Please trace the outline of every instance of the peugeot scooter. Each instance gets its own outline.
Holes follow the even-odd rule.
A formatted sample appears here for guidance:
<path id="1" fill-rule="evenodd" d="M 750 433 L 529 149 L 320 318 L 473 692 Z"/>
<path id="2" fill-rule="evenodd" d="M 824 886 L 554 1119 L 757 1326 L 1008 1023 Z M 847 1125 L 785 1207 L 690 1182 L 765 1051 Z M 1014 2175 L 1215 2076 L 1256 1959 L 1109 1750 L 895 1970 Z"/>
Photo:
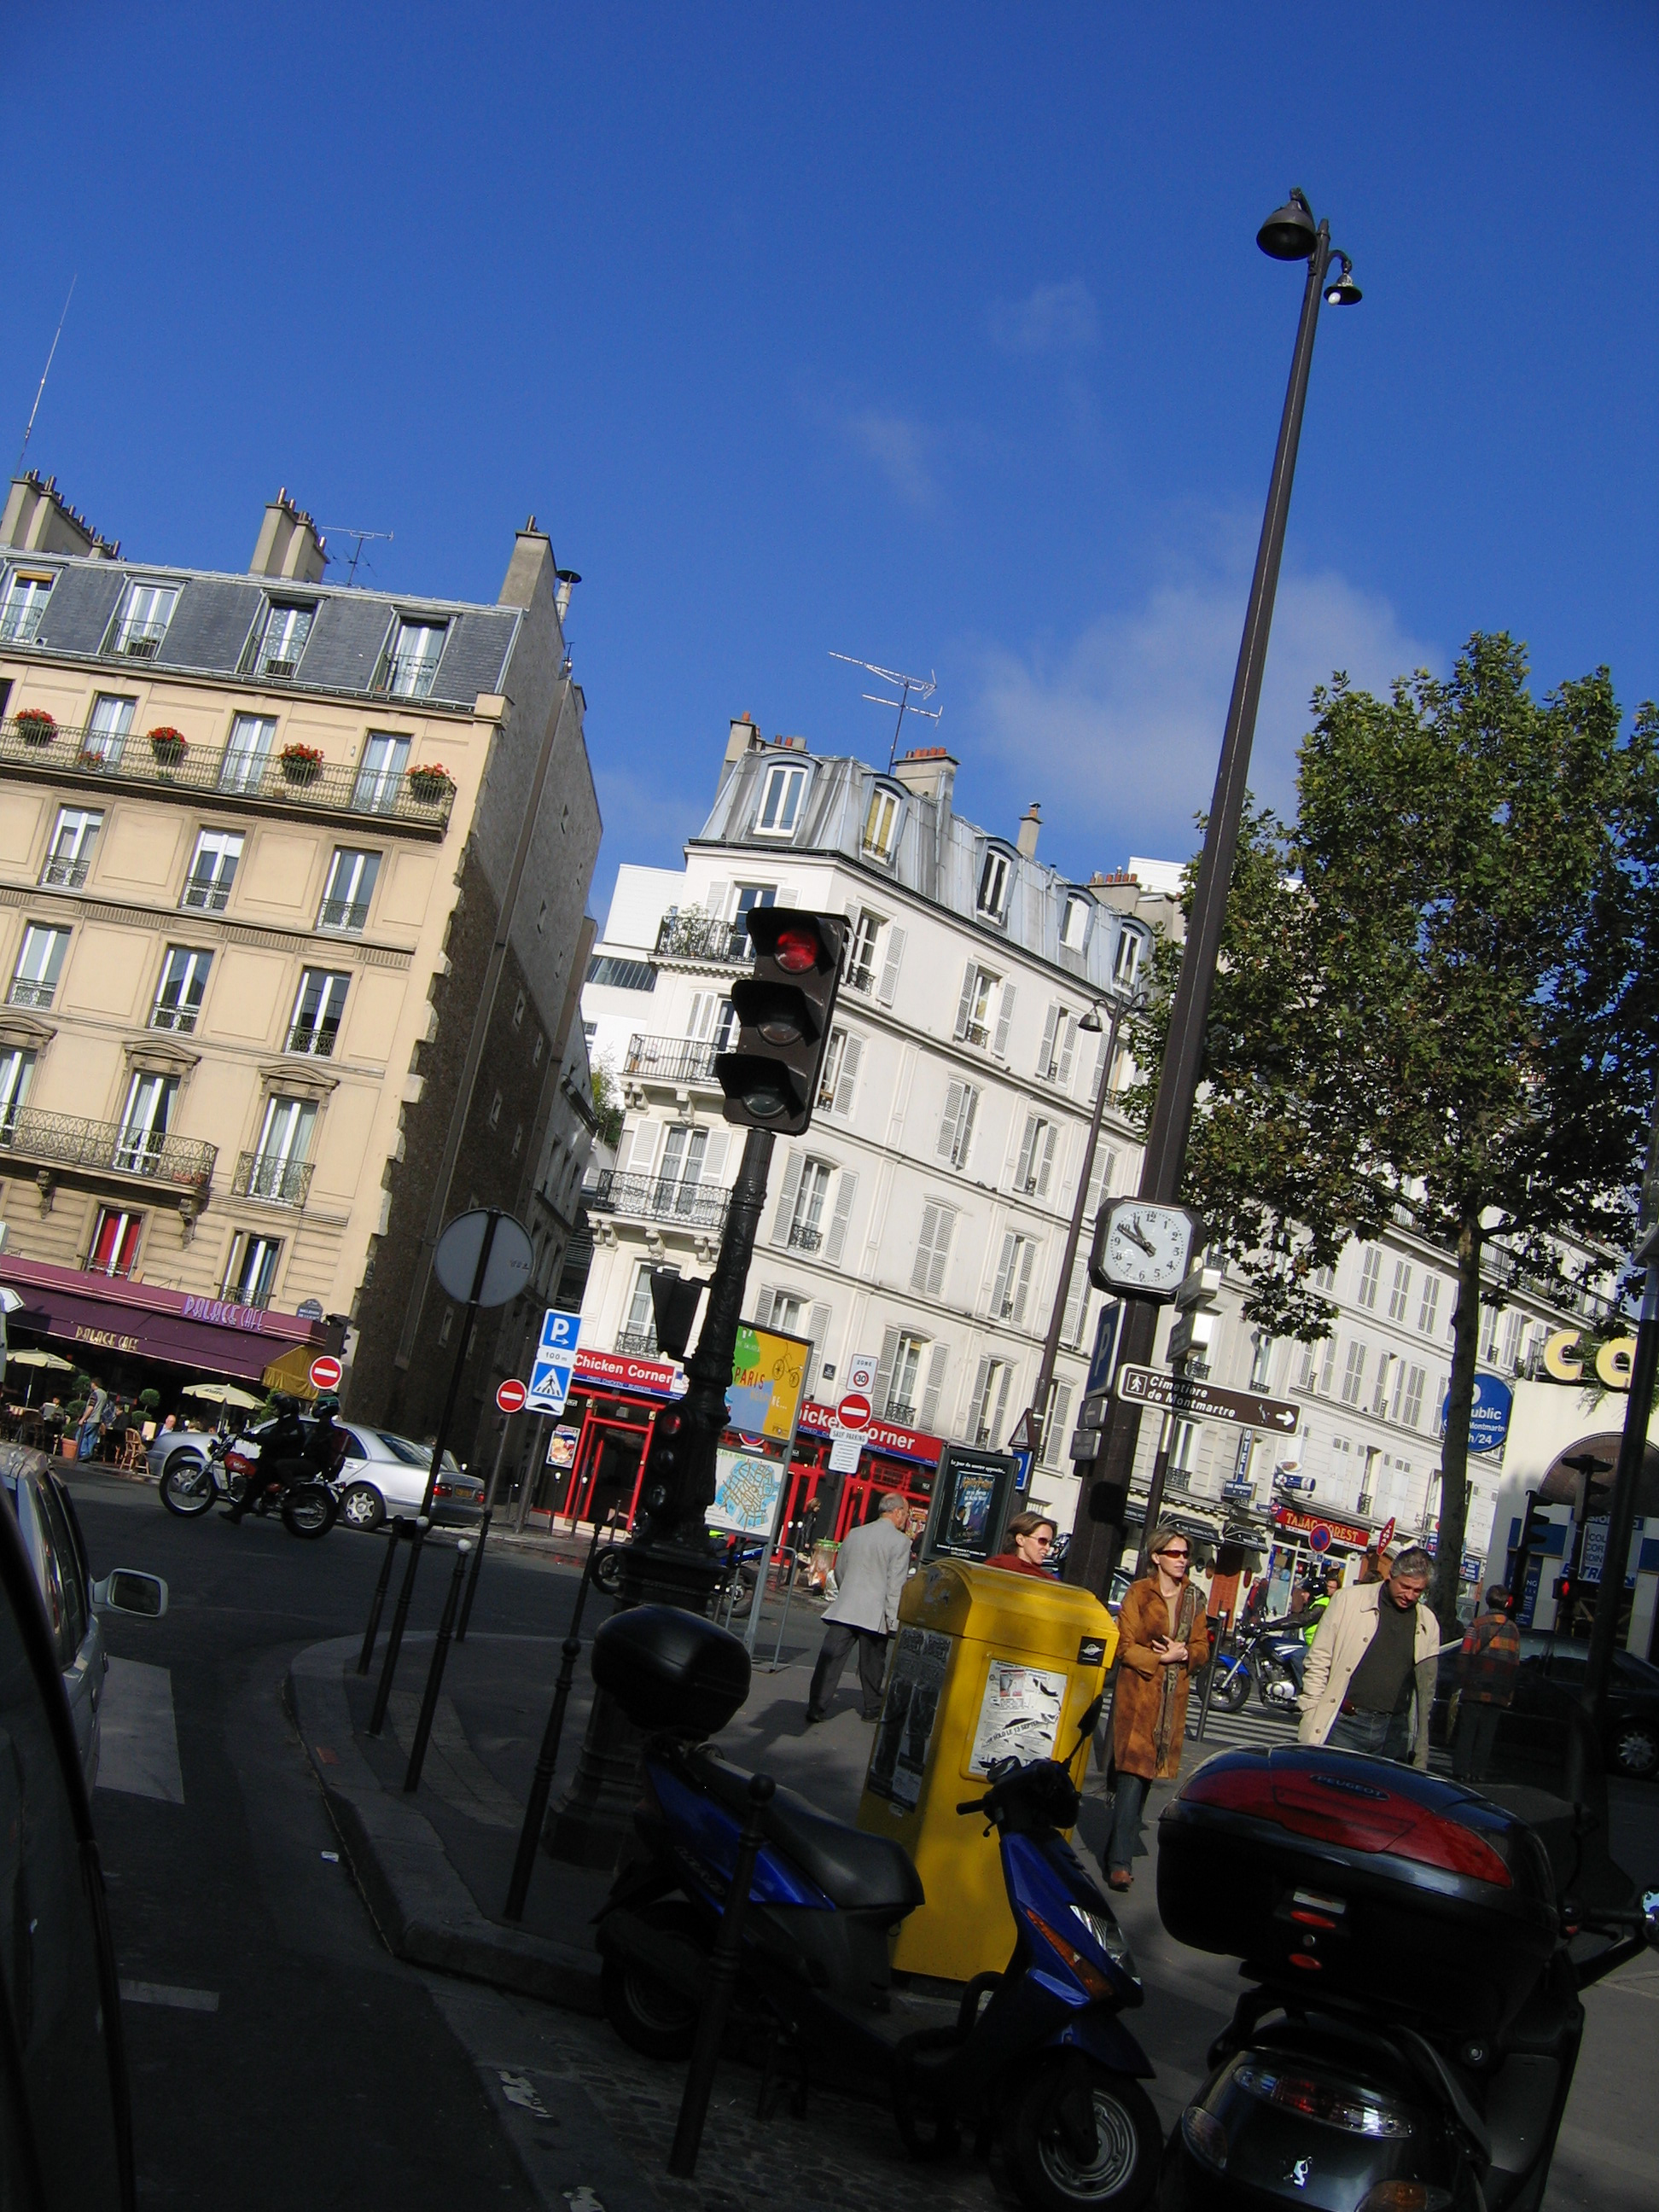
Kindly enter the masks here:
<path id="1" fill-rule="evenodd" d="M 889 1936 L 924 1899 L 915 1867 L 897 1841 L 843 1824 L 781 1787 L 758 1812 L 763 1840 L 750 1890 L 732 2026 L 764 2049 L 769 2078 L 780 2058 L 799 2075 L 888 2096 L 912 2154 L 945 2155 L 965 2126 L 981 2155 L 997 2137 L 1010 2179 L 1031 2212 L 1139 2212 L 1156 2191 L 1162 2130 L 1142 2081 L 1153 2069 L 1117 2015 L 1144 2000 L 1137 1970 L 1110 1906 L 1060 1832 L 1075 1823 L 1081 1802 L 1067 1761 L 1006 1759 L 991 1768 L 985 1794 L 957 1808 L 996 1831 L 1017 1942 L 1006 1971 L 977 1976 L 939 2025 L 910 2031 L 892 2002 Z M 691 2050 L 711 1952 L 750 1802 L 748 1775 L 697 1739 L 730 1721 L 748 1692 L 749 1657 L 739 1640 L 700 1617 L 664 1607 L 637 1607 L 615 1616 L 594 1638 L 592 1674 L 635 1726 L 648 1731 L 634 1856 L 625 1859 L 598 1922 L 606 2013 L 624 2041 L 649 2057 L 683 2057 Z M 1073 1759 L 1098 1721 L 1099 1700 L 1085 1714 Z"/>

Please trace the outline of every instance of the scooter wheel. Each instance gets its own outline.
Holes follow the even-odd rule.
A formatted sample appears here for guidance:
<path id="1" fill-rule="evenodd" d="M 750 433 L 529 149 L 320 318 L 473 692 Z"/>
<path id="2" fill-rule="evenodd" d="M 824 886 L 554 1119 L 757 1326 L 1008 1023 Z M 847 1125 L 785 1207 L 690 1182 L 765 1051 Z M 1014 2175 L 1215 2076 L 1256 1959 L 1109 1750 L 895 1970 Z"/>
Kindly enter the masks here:
<path id="1" fill-rule="evenodd" d="M 1157 2189 L 1162 2147 L 1160 2125 L 1151 2100 L 1139 2082 L 1085 2059 L 1057 2095 L 1054 2072 L 1039 2068 L 1013 2106 L 1004 2131 L 1003 2153 L 1007 2173 L 1028 2212 L 1078 2212 L 1078 2208 L 1109 2208 L 1111 2212 L 1139 2212 L 1151 2203 Z M 1091 2153 L 1078 2137 L 1087 2127 L 1087 2113 L 1066 2110 L 1066 2100 L 1080 2097 L 1085 2085 L 1092 2112 L 1094 2146 Z"/>
<path id="2" fill-rule="evenodd" d="M 636 1963 L 607 1956 L 603 1962 L 601 1996 L 605 2014 L 612 2027 L 629 2047 L 648 2057 L 677 2061 L 690 2057 L 695 2042 L 699 2011 L 695 2003 Z M 644 1907 L 638 1918 L 662 1935 L 706 1954 L 709 1941 L 703 1922 L 693 1906 L 684 1901 L 669 1898 Z"/>

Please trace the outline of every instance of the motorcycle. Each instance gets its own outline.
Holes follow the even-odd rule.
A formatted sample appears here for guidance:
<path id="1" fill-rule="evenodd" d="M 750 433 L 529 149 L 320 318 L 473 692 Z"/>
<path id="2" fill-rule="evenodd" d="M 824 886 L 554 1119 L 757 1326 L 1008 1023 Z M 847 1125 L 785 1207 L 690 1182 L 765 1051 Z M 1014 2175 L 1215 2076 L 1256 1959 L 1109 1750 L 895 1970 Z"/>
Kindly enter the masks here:
<path id="1" fill-rule="evenodd" d="M 996 1831 L 1017 1942 L 1006 1970 L 977 1977 L 939 2024 L 910 2030 L 892 2006 L 889 1936 L 923 1898 L 915 1866 L 898 1842 L 848 1826 L 781 1787 L 758 1813 L 764 1839 L 751 1888 L 733 2017 L 740 2032 L 765 2042 L 768 2079 L 781 2056 L 808 2078 L 836 2080 L 889 2096 L 902 2137 L 913 2156 L 944 2156 L 968 2128 L 981 2155 L 997 2137 L 1009 2176 L 1030 2212 L 1140 2212 L 1156 2191 L 1162 2130 L 1142 2081 L 1153 2069 L 1117 2015 L 1144 2000 L 1137 1969 L 1109 1905 L 1064 1838 L 1081 1802 L 1066 1761 L 1006 1759 L 990 1768 L 985 1794 L 957 1807 Z M 629 2046 L 653 2057 L 684 2057 L 693 2045 L 711 1954 L 750 1801 L 748 1775 L 696 1739 L 729 1721 L 747 1693 L 750 1662 L 739 1641 L 705 1620 L 665 1607 L 638 1607 L 614 1617 L 594 1638 L 592 1674 L 635 1726 L 647 1732 L 635 1844 L 597 1919 L 606 2015 Z M 1099 1699 L 1084 1717 L 1073 1759 L 1099 1720 Z"/>
<path id="2" fill-rule="evenodd" d="M 1211 1696 L 1212 1704 L 1229 1713 L 1240 1711 L 1248 1701 L 1253 1683 L 1259 1698 L 1264 1706 L 1287 1710 L 1294 1707 L 1299 1698 L 1299 1669 L 1305 1662 L 1306 1644 L 1304 1632 L 1280 1620 L 1240 1630 L 1231 1649 L 1218 1651 L 1212 1662 L 1216 1675 Z"/>
<path id="3" fill-rule="evenodd" d="M 1382 1760 L 1316 1747 L 1230 1752 L 1204 1764 L 1160 1818 L 1158 1898 L 1164 1924 L 1178 1940 L 1240 1959 L 1249 1986 L 1208 2055 L 1211 2072 L 1170 2134 L 1159 2202 L 1163 2212 L 1238 2212 L 1290 2204 L 1362 2212 L 1539 2212 L 1584 2028 L 1582 1991 L 1659 1941 L 1659 1892 L 1631 1904 L 1628 1882 L 1609 1860 L 1585 1864 L 1595 1814 L 1528 1784 L 1475 1789 Z"/>
<path id="4" fill-rule="evenodd" d="M 243 1504 L 263 1517 L 275 1504 L 289 1534 L 311 1541 L 327 1535 L 338 1516 L 341 1492 L 337 1483 L 319 1478 L 281 1486 L 275 1478 L 261 1482 L 259 1476 L 260 1443 L 255 1437 L 220 1434 L 210 1439 L 205 1460 L 192 1453 L 178 1455 L 167 1463 L 160 1485 L 161 1504 L 178 1517 L 197 1517 L 210 1510 L 215 1504 Z"/>

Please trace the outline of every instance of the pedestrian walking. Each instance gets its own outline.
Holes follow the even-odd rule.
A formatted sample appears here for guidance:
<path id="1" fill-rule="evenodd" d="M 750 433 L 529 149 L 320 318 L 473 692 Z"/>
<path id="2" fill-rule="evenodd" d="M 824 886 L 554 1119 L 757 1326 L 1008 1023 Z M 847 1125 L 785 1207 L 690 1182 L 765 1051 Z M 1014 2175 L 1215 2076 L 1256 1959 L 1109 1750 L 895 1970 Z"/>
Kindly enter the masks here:
<path id="1" fill-rule="evenodd" d="M 109 1400 L 106 1394 L 94 1383 L 88 1394 L 76 1432 L 76 1459 L 84 1462 L 93 1458 Z"/>
<path id="2" fill-rule="evenodd" d="M 1428 1767 L 1430 1714 L 1433 1700 L 1440 1637 L 1436 1616 L 1420 1603 L 1434 1568 L 1428 1551 L 1412 1546 L 1387 1561 L 1383 1580 L 1341 1589 L 1329 1603 L 1306 1659 L 1299 1735 L 1302 1743 L 1322 1744 Z"/>
<path id="3" fill-rule="evenodd" d="M 824 1613 L 825 1632 L 811 1682 L 805 1715 L 809 1724 L 826 1719 L 828 1700 L 834 1695 L 848 1653 L 856 1643 L 862 1717 L 870 1722 L 880 1717 L 887 1641 L 897 1625 L 898 1606 L 911 1560 L 908 1503 L 901 1493 L 884 1494 L 876 1516 L 843 1538 L 836 1558 L 836 1595 Z"/>
<path id="4" fill-rule="evenodd" d="M 1205 1664 L 1211 1652 L 1200 1596 L 1190 1581 L 1190 1544 L 1184 1533 L 1164 1524 L 1154 1530 L 1151 1542 L 1151 1572 L 1131 1585 L 1119 1612 L 1117 1674 L 1112 1713 L 1115 1804 L 1106 1860 L 1109 1886 L 1115 1891 L 1130 1888 L 1146 1799 L 1152 1781 L 1173 1778 L 1179 1771 L 1191 1672 Z"/>
<path id="5" fill-rule="evenodd" d="M 1056 1524 L 1051 1518 L 1031 1510 L 1015 1516 L 1008 1522 L 1006 1533 L 1009 1548 L 986 1561 L 989 1566 L 1033 1576 L 1052 1583 L 1055 1578 L 1049 1567 L 1049 1556 L 1056 1537 Z"/>
<path id="6" fill-rule="evenodd" d="M 1454 1773 L 1462 1782 L 1480 1783 L 1488 1773 L 1502 1714 L 1512 1701 L 1521 1653 L 1519 1632 L 1513 1620 L 1515 1600 L 1508 1588 L 1496 1584 L 1486 1592 L 1486 1610 L 1476 1618 L 1463 1640 L 1458 1657 L 1458 1709 L 1453 1753 Z"/>

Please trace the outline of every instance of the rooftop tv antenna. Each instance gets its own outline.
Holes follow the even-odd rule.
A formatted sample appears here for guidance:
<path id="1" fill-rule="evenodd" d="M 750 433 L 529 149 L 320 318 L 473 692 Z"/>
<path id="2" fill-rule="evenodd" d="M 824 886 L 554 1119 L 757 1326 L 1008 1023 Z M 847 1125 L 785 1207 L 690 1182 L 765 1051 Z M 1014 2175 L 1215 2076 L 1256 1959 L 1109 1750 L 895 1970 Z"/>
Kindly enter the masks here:
<path id="1" fill-rule="evenodd" d="M 15 473 L 19 476 L 22 473 L 24 459 L 45 388 L 78 278 L 78 271 L 72 278 L 65 305 L 57 329 L 27 422 Z"/>
<path id="2" fill-rule="evenodd" d="M 898 710 L 887 771 L 891 774 L 906 713 L 917 714 L 937 723 L 942 719 L 943 708 L 931 709 L 920 703 L 910 703 L 913 692 L 918 702 L 931 697 L 938 688 L 935 673 L 926 678 L 888 669 L 830 649 L 830 657 L 860 668 L 873 677 L 901 690 L 899 700 L 868 693 L 862 695 L 867 701 Z"/>
<path id="3" fill-rule="evenodd" d="M 342 537 L 352 537 L 356 541 L 345 580 L 347 589 L 353 586 L 357 568 L 366 542 L 383 541 L 390 544 L 394 540 L 395 532 L 359 530 L 345 526 L 322 526 L 322 533 L 325 538 L 331 531 Z"/>

